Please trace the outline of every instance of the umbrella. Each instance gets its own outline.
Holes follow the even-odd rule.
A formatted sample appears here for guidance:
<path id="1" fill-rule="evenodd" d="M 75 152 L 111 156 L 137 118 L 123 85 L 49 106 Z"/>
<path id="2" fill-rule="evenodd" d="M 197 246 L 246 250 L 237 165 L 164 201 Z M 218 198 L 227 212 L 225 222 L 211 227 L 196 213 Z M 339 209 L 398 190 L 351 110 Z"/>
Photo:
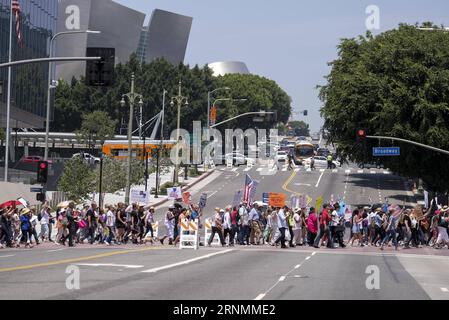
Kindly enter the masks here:
<path id="1" fill-rule="evenodd" d="M 21 206 L 25 206 L 20 201 L 16 200 L 11 200 L 9 201 L 8 201 L 2 204 L 0 204 L 0 208 L 13 207 L 13 208 Z"/>
<path id="2" fill-rule="evenodd" d="M 59 208 L 67 208 L 71 202 L 72 201 L 64 201 L 60 203 L 56 206 Z"/>

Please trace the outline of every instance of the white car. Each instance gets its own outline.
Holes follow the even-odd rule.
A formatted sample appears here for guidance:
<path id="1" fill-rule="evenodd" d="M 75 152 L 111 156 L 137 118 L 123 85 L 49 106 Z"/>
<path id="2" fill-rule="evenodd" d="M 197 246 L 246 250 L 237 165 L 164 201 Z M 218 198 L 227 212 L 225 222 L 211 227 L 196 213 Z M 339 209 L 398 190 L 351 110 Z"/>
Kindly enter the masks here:
<path id="1" fill-rule="evenodd" d="M 286 151 L 277 151 L 276 156 L 275 158 L 277 162 L 286 162 L 288 158 L 288 155 Z"/>
<path id="2" fill-rule="evenodd" d="M 322 156 L 316 156 L 314 157 L 315 163 L 315 168 L 327 168 L 328 164 L 327 162 L 327 158 Z M 333 163 L 332 168 L 334 169 L 341 166 L 340 162 L 339 161 L 333 160 L 332 163 Z M 304 165 L 309 166 L 311 165 L 311 159 L 313 158 L 309 158 L 304 161 Z"/>
<path id="3" fill-rule="evenodd" d="M 94 156 L 88 153 L 77 153 L 72 156 L 72 158 L 81 157 L 87 162 L 89 163 L 98 164 L 100 163 L 100 158 Z"/>

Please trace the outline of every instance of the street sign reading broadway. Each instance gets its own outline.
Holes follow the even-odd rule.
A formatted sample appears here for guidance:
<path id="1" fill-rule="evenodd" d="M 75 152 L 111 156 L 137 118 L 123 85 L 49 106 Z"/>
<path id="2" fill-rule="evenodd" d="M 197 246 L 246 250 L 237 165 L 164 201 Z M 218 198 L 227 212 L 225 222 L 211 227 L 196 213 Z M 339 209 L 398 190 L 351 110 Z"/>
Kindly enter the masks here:
<path id="1" fill-rule="evenodd" d="M 376 157 L 395 156 L 400 156 L 400 147 L 380 147 L 378 148 L 373 148 L 373 156 Z"/>

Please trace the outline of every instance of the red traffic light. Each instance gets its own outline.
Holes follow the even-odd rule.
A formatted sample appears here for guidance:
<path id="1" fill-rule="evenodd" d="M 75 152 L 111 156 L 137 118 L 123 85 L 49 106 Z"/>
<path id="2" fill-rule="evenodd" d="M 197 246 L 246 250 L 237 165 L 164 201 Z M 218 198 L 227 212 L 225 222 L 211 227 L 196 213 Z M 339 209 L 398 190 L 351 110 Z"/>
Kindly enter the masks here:
<path id="1" fill-rule="evenodd" d="M 41 163 L 39 167 L 41 167 L 39 168 L 43 170 L 47 168 L 47 163 L 43 162 L 44 163 Z"/>
<path id="2" fill-rule="evenodd" d="M 360 129 L 358 130 L 357 131 L 357 137 L 362 138 L 366 138 L 366 130 L 364 129 Z"/>

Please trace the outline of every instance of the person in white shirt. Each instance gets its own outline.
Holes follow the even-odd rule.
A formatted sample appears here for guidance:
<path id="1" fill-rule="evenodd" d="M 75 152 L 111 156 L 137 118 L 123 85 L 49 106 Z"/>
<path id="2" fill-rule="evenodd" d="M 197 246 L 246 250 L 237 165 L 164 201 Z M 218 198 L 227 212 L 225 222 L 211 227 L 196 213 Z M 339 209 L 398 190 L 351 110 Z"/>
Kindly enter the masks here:
<path id="1" fill-rule="evenodd" d="M 233 243 L 231 243 L 231 237 L 232 239 L 231 230 L 232 225 L 231 218 L 231 206 L 227 206 L 224 214 L 223 229 L 224 230 L 223 235 L 224 241 L 226 244 L 226 239 L 229 235 L 229 240 L 228 244 L 229 246 L 233 246 Z"/>
<path id="2" fill-rule="evenodd" d="M 41 230 L 39 236 L 39 237 L 43 243 L 46 239 L 49 239 L 49 222 L 50 218 L 49 213 L 49 208 L 46 206 L 44 206 L 41 211 L 40 214 L 40 220 Z"/>
<path id="3" fill-rule="evenodd" d="M 238 212 L 239 216 L 239 233 L 238 238 L 237 240 L 240 245 L 249 245 L 250 230 L 249 221 L 249 216 L 248 211 L 246 207 L 247 203 L 245 202 L 241 204 L 241 205 Z"/>
<path id="4" fill-rule="evenodd" d="M 107 206 L 108 212 L 107 210 L 106 219 L 106 227 L 108 228 L 108 232 L 109 234 L 106 240 L 106 244 L 109 245 L 111 245 L 112 240 L 115 236 L 115 214 L 114 212 L 115 210 L 116 209 L 111 206 Z"/>
<path id="5" fill-rule="evenodd" d="M 285 207 L 279 210 L 278 209 L 277 218 L 277 222 L 280 233 L 280 235 L 276 241 L 275 242 L 276 247 L 280 241 L 281 245 L 281 248 L 287 248 L 285 244 L 285 233 L 287 229 L 287 223 L 285 213 L 285 211 L 289 209 Z"/>
<path id="6" fill-rule="evenodd" d="M 303 244 L 302 237 L 302 223 L 300 215 L 301 209 L 299 208 L 295 208 L 293 218 L 293 224 L 294 222 L 293 228 L 293 232 L 294 236 L 293 243 L 295 245 L 301 246 Z"/>
<path id="7" fill-rule="evenodd" d="M 343 239 L 342 232 L 337 232 L 337 226 L 339 226 L 339 222 L 340 222 L 338 211 L 340 210 L 340 206 L 337 202 L 334 206 L 334 209 L 331 214 L 330 228 L 330 232 L 331 238 L 329 239 L 331 246 L 332 250 L 334 247 L 334 240 L 337 240 L 339 244 L 342 248 L 346 247 L 344 243 L 343 244 Z"/>
<path id="8" fill-rule="evenodd" d="M 220 239 L 221 244 L 224 248 L 225 244 L 222 231 L 223 229 L 223 224 L 221 216 L 222 216 L 221 213 L 225 213 L 217 207 L 215 210 L 215 214 L 214 218 L 211 223 L 211 226 L 212 230 L 210 238 L 208 240 L 208 246 L 211 246 L 211 244 L 215 236 L 215 234 L 218 234 Z"/>

